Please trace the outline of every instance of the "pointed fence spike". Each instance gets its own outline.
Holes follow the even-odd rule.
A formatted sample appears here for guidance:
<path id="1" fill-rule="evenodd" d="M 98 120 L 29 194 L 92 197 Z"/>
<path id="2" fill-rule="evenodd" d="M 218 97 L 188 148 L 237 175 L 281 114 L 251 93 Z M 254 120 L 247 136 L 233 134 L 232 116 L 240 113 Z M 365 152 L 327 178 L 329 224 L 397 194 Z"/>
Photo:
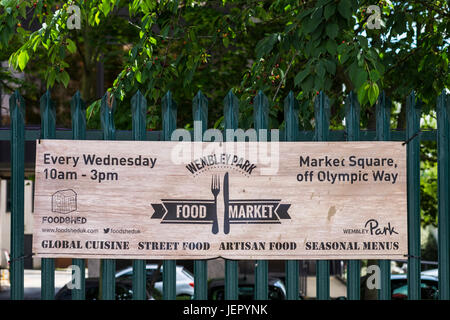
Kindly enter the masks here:
<path id="1" fill-rule="evenodd" d="M 227 135 L 227 131 L 230 132 L 230 131 L 234 132 L 238 127 L 239 106 L 239 102 L 238 98 L 234 95 L 233 91 L 230 89 L 224 99 L 224 120 L 225 137 L 224 141 L 234 141 L 234 134 L 233 137 Z M 228 260 L 228 258 L 225 262 L 225 300 L 238 300 L 238 261 L 234 260 Z"/>
<path id="2" fill-rule="evenodd" d="M 347 141 L 358 141 L 360 138 L 360 105 L 354 92 L 350 92 L 345 101 L 346 123 L 346 127 Z"/>
<path id="3" fill-rule="evenodd" d="M 376 140 L 381 141 L 388 141 L 391 139 L 390 124 L 391 104 L 390 99 L 386 96 L 385 91 L 382 91 L 377 100 L 376 107 Z M 383 259 L 378 262 L 380 269 L 380 290 L 378 290 L 378 300 L 391 300 L 391 261 Z"/>
<path id="4" fill-rule="evenodd" d="M 224 110 L 225 130 L 231 129 L 232 130 L 236 130 L 238 127 L 239 105 L 239 101 L 238 99 L 231 90 L 227 93 L 227 94 L 224 99 Z"/>
<path id="5" fill-rule="evenodd" d="M 315 123 L 315 141 L 328 141 L 329 137 L 330 111 L 329 98 L 321 91 L 314 101 Z"/>
<path id="6" fill-rule="evenodd" d="M 391 139 L 390 128 L 391 103 L 390 99 L 386 95 L 384 90 L 380 95 L 377 101 L 376 106 L 376 130 L 377 140 L 382 141 L 388 141 Z"/>
<path id="7" fill-rule="evenodd" d="M 18 90 L 15 90 L 13 94 L 10 97 L 9 102 L 10 110 L 11 114 L 15 112 L 19 112 L 20 113 L 22 118 L 23 118 L 25 113 L 24 114 L 25 108 L 25 103 L 23 98 Z"/>
<path id="8" fill-rule="evenodd" d="M 421 102 L 416 99 L 414 90 L 407 98 L 407 125 L 406 129 L 407 133 L 406 137 L 408 142 L 406 146 L 407 148 L 407 173 L 408 219 L 408 252 L 410 256 L 408 259 L 408 298 L 414 300 L 421 300 L 420 280 L 421 266 L 420 257 L 421 253 L 420 240 L 420 137 L 418 134 L 420 129 L 421 107 Z"/>
<path id="9" fill-rule="evenodd" d="M 139 89 L 131 99 L 132 119 L 132 129 L 133 139 L 139 141 L 146 140 L 146 120 L 147 102 L 145 98 Z M 133 288 L 133 300 L 145 300 L 146 296 L 146 273 L 145 260 L 133 260 L 132 264 L 133 266 L 132 286 Z"/>
<path id="10" fill-rule="evenodd" d="M 260 89 L 258 93 L 254 99 L 254 114 L 253 112 L 254 120 L 254 127 L 257 133 L 258 141 L 260 137 L 260 130 L 267 130 L 269 125 L 268 120 L 268 116 L 269 104 L 268 99 Z"/>
<path id="11" fill-rule="evenodd" d="M 171 141 L 171 137 L 173 132 L 176 128 L 177 106 L 173 99 L 171 91 L 169 89 L 162 99 L 162 132 L 161 141 Z M 164 260 L 163 263 L 163 300 L 175 300 L 176 296 L 176 260 Z"/>
<path id="12" fill-rule="evenodd" d="M 138 90 L 132 98 L 131 100 L 132 114 L 133 138 L 135 140 L 145 140 L 146 136 L 146 120 L 147 102 L 145 98 L 139 90 Z"/>
<path id="13" fill-rule="evenodd" d="M 193 109 L 193 120 L 196 121 L 201 121 L 202 123 L 201 133 L 203 134 L 206 130 L 207 129 L 208 117 L 208 101 L 207 99 L 200 90 L 199 90 L 193 100 L 192 111 Z"/>
<path id="14" fill-rule="evenodd" d="M 81 95 L 79 91 L 77 91 L 70 101 L 71 109 L 72 131 L 72 138 L 78 140 L 86 140 L 86 103 L 82 100 Z"/>
<path id="15" fill-rule="evenodd" d="M 297 141 L 299 134 L 299 102 L 295 98 L 294 94 L 291 90 L 288 95 L 284 101 L 284 107 L 285 129 L 285 141 Z"/>
<path id="16" fill-rule="evenodd" d="M 82 100 L 80 92 L 77 90 L 70 102 L 71 110 L 72 132 L 72 139 L 77 140 L 86 140 L 86 103 Z M 80 268 L 81 272 L 80 277 L 80 287 L 72 289 L 72 300 L 85 300 L 85 259 L 77 258 L 72 259 L 72 264 Z"/>
<path id="17" fill-rule="evenodd" d="M 321 91 L 314 101 L 315 121 L 315 141 L 329 141 L 329 117 L 330 109 L 328 97 Z M 317 300 L 329 300 L 330 296 L 330 264 L 329 260 L 318 260 L 316 267 L 316 276 Z"/>
<path id="18" fill-rule="evenodd" d="M 40 104 L 41 126 L 41 138 L 46 139 L 54 139 L 56 134 L 56 114 L 54 102 L 51 99 L 51 95 L 48 89 L 45 94 L 40 98 Z"/>
<path id="19" fill-rule="evenodd" d="M 260 141 L 261 137 L 262 130 L 268 130 L 268 100 L 266 96 L 265 96 L 260 89 L 254 100 L 254 127 L 256 131 L 258 141 Z M 254 300 L 268 300 L 268 260 L 257 260 L 255 268 L 255 279 Z M 266 134 L 266 138 L 269 139 L 268 135 Z"/>
<path id="20" fill-rule="evenodd" d="M 297 141 L 299 136 L 299 124 L 298 120 L 299 116 L 299 104 L 297 100 L 296 100 L 292 91 L 290 91 L 284 102 L 285 133 L 285 141 Z M 286 275 L 286 295 L 288 300 L 298 300 L 299 296 L 299 261 L 295 260 L 288 260 L 285 265 Z"/>
<path id="21" fill-rule="evenodd" d="M 113 95 L 108 92 L 102 97 L 101 103 L 100 114 L 101 123 L 103 132 L 103 140 L 115 140 L 115 132 L 116 134 L 114 119 L 114 114 L 116 107 L 116 100 Z"/>
<path id="22" fill-rule="evenodd" d="M 102 98 L 101 102 L 100 115 L 101 123 L 103 134 L 103 140 L 115 140 L 115 131 L 114 114 L 116 107 L 116 100 L 114 96 L 108 91 Z M 115 283 L 114 276 L 116 265 L 116 259 L 101 259 L 100 265 L 101 283 L 100 287 L 101 297 L 102 300 L 114 300 L 115 296 Z"/>
<path id="23" fill-rule="evenodd" d="M 173 99 L 170 89 L 164 96 L 162 100 L 162 141 L 170 141 L 172 133 L 176 128 L 177 109 L 177 105 Z"/>
<path id="24" fill-rule="evenodd" d="M 438 231 L 438 262 L 439 300 L 450 300 L 450 236 L 450 190 L 449 186 L 450 178 L 450 159 L 449 155 L 450 143 L 450 97 L 444 89 L 442 93 L 438 98 L 437 105 L 438 147 Z"/>
<path id="25" fill-rule="evenodd" d="M 11 216 L 11 237 L 10 256 L 11 260 L 9 268 L 11 290 L 10 295 L 12 300 L 23 300 L 24 296 L 24 259 L 20 259 L 24 254 L 24 166 L 25 144 L 25 124 L 24 120 L 25 110 L 25 103 L 17 89 L 9 98 L 9 104 L 11 121 L 10 125 L 11 131 L 10 139 L 11 153 Z"/>
<path id="26" fill-rule="evenodd" d="M 206 97 L 199 90 L 196 96 L 194 97 L 192 106 L 193 110 L 194 129 L 194 141 L 202 141 L 203 135 L 207 128 L 208 116 L 208 101 Z M 194 263 L 194 300 L 206 300 L 208 295 L 207 294 L 207 261 L 195 260 Z M 195 123 L 197 121 L 201 121 L 201 132 L 197 129 Z"/>
<path id="27" fill-rule="evenodd" d="M 51 99 L 51 95 L 48 89 L 47 92 L 41 97 L 40 102 L 41 126 L 41 138 L 46 139 L 54 139 L 56 135 L 56 118 L 55 105 Z M 41 262 L 41 280 L 42 284 L 41 293 L 41 300 L 53 300 L 55 295 L 55 278 L 54 280 L 55 263 L 54 259 L 48 258 L 43 258 Z"/>
<path id="28" fill-rule="evenodd" d="M 356 141 L 360 140 L 360 106 L 356 96 L 354 92 L 350 92 L 345 101 L 345 127 L 347 135 L 347 141 Z M 347 298 L 350 300 L 360 300 L 360 286 L 361 264 L 360 260 L 352 259 L 348 261 L 347 268 Z"/>

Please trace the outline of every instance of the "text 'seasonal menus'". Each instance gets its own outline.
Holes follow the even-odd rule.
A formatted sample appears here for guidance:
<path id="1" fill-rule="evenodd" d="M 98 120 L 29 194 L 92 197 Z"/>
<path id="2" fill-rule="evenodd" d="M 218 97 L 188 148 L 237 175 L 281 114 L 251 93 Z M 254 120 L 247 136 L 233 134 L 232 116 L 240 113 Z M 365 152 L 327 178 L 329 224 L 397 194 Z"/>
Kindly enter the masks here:
<path id="1" fill-rule="evenodd" d="M 133 259 L 206 259 L 220 257 L 236 259 L 399 259 L 407 253 L 406 148 L 399 142 L 173 142 L 40 140 L 37 144 L 36 165 L 35 208 L 33 224 L 33 252 L 41 257 L 115 258 Z"/>

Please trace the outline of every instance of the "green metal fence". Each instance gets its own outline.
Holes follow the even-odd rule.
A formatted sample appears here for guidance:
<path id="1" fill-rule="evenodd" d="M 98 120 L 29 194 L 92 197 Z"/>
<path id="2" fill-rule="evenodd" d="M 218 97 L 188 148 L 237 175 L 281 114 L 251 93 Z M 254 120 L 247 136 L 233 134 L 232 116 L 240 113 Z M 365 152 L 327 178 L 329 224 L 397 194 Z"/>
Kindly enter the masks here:
<path id="1" fill-rule="evenodd" d="M 284 101 L 285 127 L 280 136 L 285 141 L 407 141 L 408 248 L 408 299 L 420 299 L 420 269 L 421 265 L 420 238 L 420 141 L 438 141 L 438 217 L 439 299 L 450 300 L 450 234 L 449 203 L 450 199 L 449 178 L 450 98 L 444 91 L 439 97 L 436 105 L 438 130 L 420 131 L 421 105 L 413 93 L 407 98 L 407 131 L 390 130 L 391 102 L 382 92 L 376 104 L 376 131 L 360 130 L 360 108 L 355 95 L 351 93 L 345 101 L 346 131 L 330 131 L 330 102 L 322 91 L 315 99 L 315 132 L 303 131 L 299 126 L 299 104 L 291 91 Z M 107 94 L 101 99 L 101 130 L 86 131 L 86 107 L 78 92 L 71 100 L 72 130 L 56 131 L 55 106 L 48 91 L 40 100 L 41 130 L 25 130 L 25 102 L 17 90 L 10 98 L 11 126 L 9 130 L 0 130 L 0 140 L 10 141 L 11 149 L 12 198 L 11 203 L 11 252 L 10 256 L 11 300 L 24 299 L 24 154 L 25 142 L 39 139 L 148 140 L 157 141 L 170 140 L 172 131 L 176 130 L 177 106 L 169 91 L 162 99 L 162 131 L 145 131 L 147 103 L 144 96 L 138 91 L 131 99 L 133 132 L 116 131 L 114 123 L 115 100 Z M 100 291 L 103 300 L 115 299 L 115 260 L 105 258 L 101 263 Z M 361 261 L 349 260 L 347 266 L 347 298 L 353 300 L 360 299 L 360 287 Z M 41 298 L 47 300 L 54 299 L 55 291 L 54 277 L 55 269 L 54 259 L 42 259 L 42 283 Z M 264 300 L 268 298 L 268 261 L 258 259 L 255 263 L 255 299 Z M 225 265 L 225 299 L 230 300 L 238 299 L 238 261 L 226 260 Z M 267 97 L 259 91 L 253 101 L 255 129 L 267 129 L 269 125 L 269 103 Z M 317 262 L 317 299 L 326 300 L 330 298 L 330 261 L 322 260 Z M 194 299 L 207 300 L 207 261 L 194 261 Z M 238 129 L 239 102 L 231 90 L 223 100 L 225 129 Z M 294 300 L 299 299 L 299 261 L 286 261 L 286 277 L 287 299 Z M 176 293 L 175 260 L 166 260 L 163 264 L 163 299 L 174 300 Z M 134 299 L 145 299 L 146 281 L 145 260 L 133 260 L 133 289 Z M 206 131 L 208 116 L 208 99 L 199 91 L 194 98 L 192 108 L 194 120 L 202 122 L 202 130 Z M 391 300 L 390 277 L 390 260 L 380 260 L 381 286 L 377 297 L 381 300 Z M 72 297 L 77 300 L 85 299 L 84 259 L 73 259 L 73 264 L 79 266 L 82 272 L 81 289 L 74 289 Z"/>

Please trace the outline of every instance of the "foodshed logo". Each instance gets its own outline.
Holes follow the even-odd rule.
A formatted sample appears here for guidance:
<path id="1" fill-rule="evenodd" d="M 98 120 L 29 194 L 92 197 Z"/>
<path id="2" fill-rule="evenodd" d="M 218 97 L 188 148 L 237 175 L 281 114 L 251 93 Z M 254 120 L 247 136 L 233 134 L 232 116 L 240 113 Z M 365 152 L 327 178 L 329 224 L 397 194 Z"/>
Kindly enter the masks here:
<path id="1" fill-rule="evenodd" d="M 160 219 L 161 223 L 170 224 L 212 224 L 212 233 L 216 235 L 219 231 L 217 215 L 217 197 L 222 190 L 224 203 L 224 213 L 223 232 L 226 234 L 230 233 L 230 224 L 280 224 L 282 219 L 291 219 L 288 213 L 290 204 L 281 204 L 281 200 L 277 199 L 245 199 L 235 200 L 229 199 L 229 173 L 225 172 L 222 184 L 218 175 L 213 175 L 211 182 L 211 192 L 214 198 L 210 200 L 200 199 L 201 200 L 183 199 L 161 199 L 161 203 L 151 203 L 154 210 L 151 219 Z"/>
<path id="2" fill-rule="evenodd" d="M 74 190 L 70 189 L 66 189 L 64 190 L 60 190 L 52 194 L 51 201 L 51 211 L 57 213 L 65 214 L 73 212 L 77 210 L 77 194 Z"/>
<path id="3" fill-rule="evenodd" d="M 43 224 L 84 224 L 88 221 L 86 217 L 78 216 L 77 211 L 77 201 L 78 197 L 76 192 L 72 189 L 63 189 L 55 192 L 50 196 L 51 202 L 51 212 L 58 215 L 48 215 L 42 216 L 42 220 L 41 220 Z M 76 217 L 72 215 L 77 214 Z"/>

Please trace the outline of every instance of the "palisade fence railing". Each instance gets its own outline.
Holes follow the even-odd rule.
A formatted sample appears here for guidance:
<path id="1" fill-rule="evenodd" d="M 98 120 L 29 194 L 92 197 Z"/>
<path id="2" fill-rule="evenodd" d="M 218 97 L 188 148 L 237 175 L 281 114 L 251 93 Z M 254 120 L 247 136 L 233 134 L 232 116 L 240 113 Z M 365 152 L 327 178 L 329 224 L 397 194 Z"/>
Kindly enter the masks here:
<path id="1" fill-rule="evenodd" d="M 449 155 L 450 135 L 450 96 L 444 91 L 437 99 L 437 130 L 420 130 L 421 103 L 412 92 L 406 100 L 407 126 L 406 131 L 390 130 L 391 103 L 384 93 L 380 94 L 376 104 L 376 131 L 360 130 L 360 107 L 355 95 L 350 93 L 345 102 L 345 131 L 330 131 L 330 103 L 326 95 L 321 91 L 314 100 L 315 118 L 315 131 L 305 131 L 299 128 L 299 104 L 291 91 L 284 101 L 285 129 L 280 131 L 281 141 L 403 141 L 407 142 L 407 194 L 408 248 L 408 299 L 421 299 L 420 198 L 420 141 L 437 141 L 438 161 L 438 236 L 439 299 L 450 300 L 450 230 L 449 207 L 450 196 L 449 181 L 450 159 Z M 138 91 L 131 99 L 132 113 L 132 132 L 116 132 L 114 122 L 115 100 L 108 93 L 102 98 L 100 112 L 102 131 L 86 131 L 86 106 L 78 91 L 71 100 L 72 130 L 56 131 L 55 106 L 48 91 L 40 100 L 41 130 L 25 130 L 25 101 L 17 90 L 10 98 L 11 130 L 0 130 L 0 140 L 10 140 L 11 150 L 12 197 L 11 202 L 11 259 L 10 263 L 11 299 L 19 300 L 24 298 L 24 142 L 39 139 L 145 140 L 158 141 L 170 140 L 172 132 L 176 129 L 177 106 L 169 91 L 162 99 L 162 131 L 146 131 L 146 115 L 147 105 L 145 97 Z M 100 295 L 102 299 L 115 299 L 115 259 L 103 259 L 101 263 Z M 41 298 L 47 300 L 55 299 L 55 265 L 53 259 L 42 259 Z M 360 300 L 361 260 L 349 260 L 347 264 L 347 299 Z M 255 264 L 255 300 L 268 300 L 268 261 L 259 259 Z M 319 260 L 316 269 L 317 299 L 330 299 L 330 261 Z M 255 130 L 268 129 L 269 113 L 269 103 L 267 97 L 259 91 L 253 101 Z M 194 261 L 194 300 L 207 300 L 207 261 Z M 225 260 L 225 299 L 232 300 L 238 298 L 238 262 L 231 260 Z M 287 260 L 285 265 L 287 298 L 293 300 L 299 299 L 299 261 Z M 225 129 L 238 129 L 239 101 L 230 89 L 223 102 Z M 145 299 L 146 281 L 145 260 L 133 260 L 133 299 Z M 163 299 L 175 299 L 176 287 L 175 260 L 168 260 L 163 262 Z M 193 100 L 193 120 L 202 121 L 202 130 L 206 131 L 208 116 L 208 99 L 199 91 Z M 381 287 L 377 297 L 382 300 L 391 300 L 390 274 L 390 260 L 380 260 Z M 73 259 L 73 264 L 79 266 L 82 271 L 81 289 L 73 289 L 72 299 L 84 300 L 85 296 L 84 259 Z"/>

